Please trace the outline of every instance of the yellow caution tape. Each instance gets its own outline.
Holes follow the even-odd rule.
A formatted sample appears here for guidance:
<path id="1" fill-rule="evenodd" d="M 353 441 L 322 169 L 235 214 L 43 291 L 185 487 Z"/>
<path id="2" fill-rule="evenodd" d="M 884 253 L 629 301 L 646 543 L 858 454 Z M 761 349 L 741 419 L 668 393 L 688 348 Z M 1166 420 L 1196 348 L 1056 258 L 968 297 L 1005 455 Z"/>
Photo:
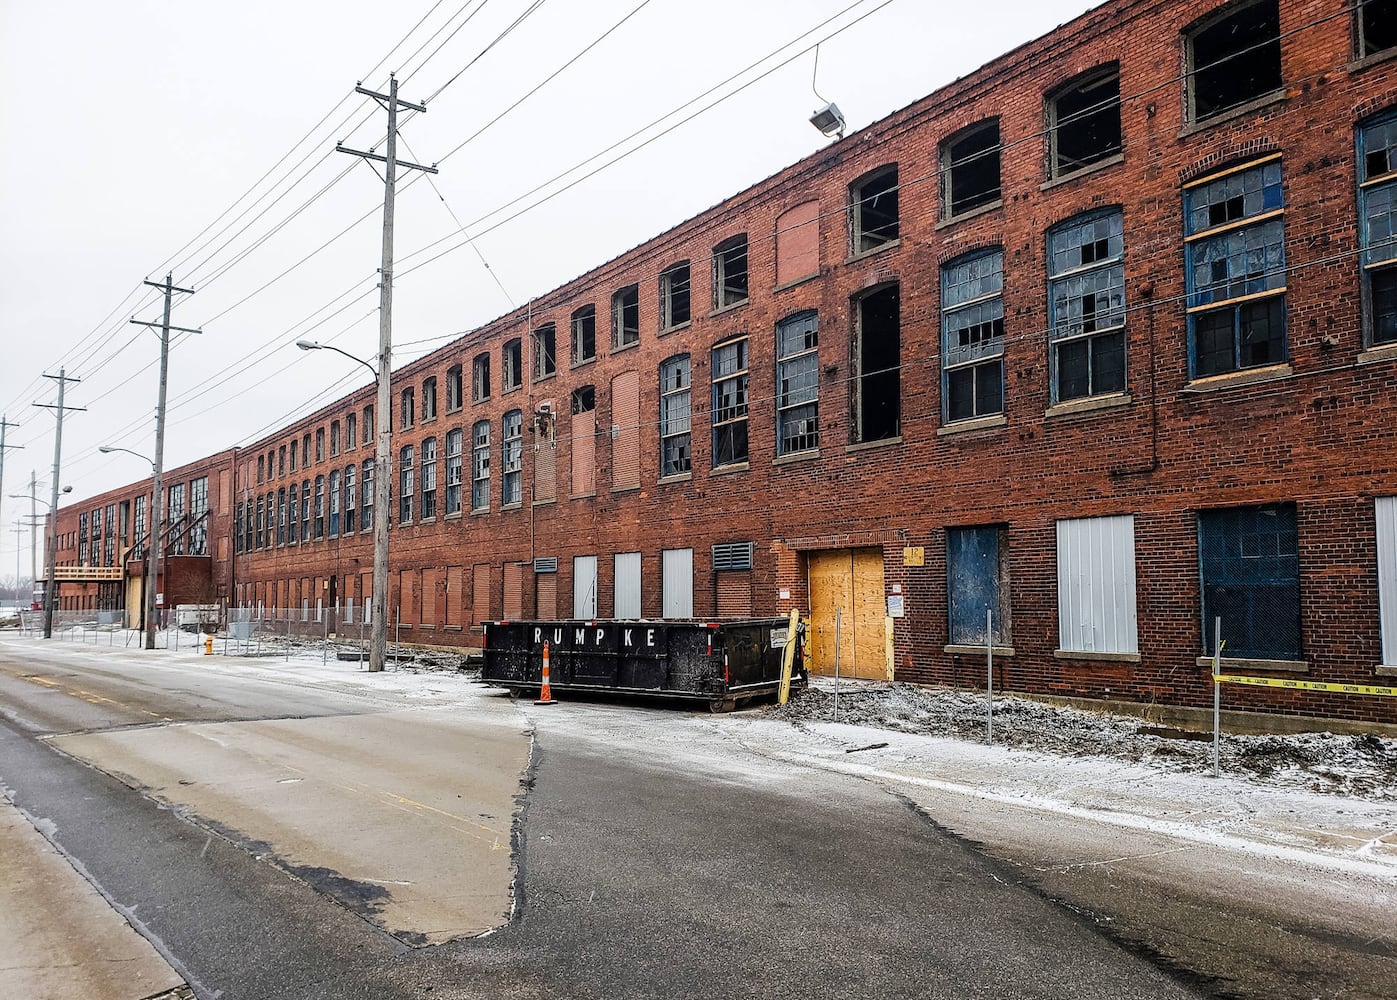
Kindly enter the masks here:
<path id="1" fill-rule="evenodd" d="M 1215 683 L 1234 683 L 1248 685 L 1297 690 L 1321 691 L 1348 694 L 1397 697 L 1397 688 L 1357 684 L 1328 683 L 1312 681 L 1239 675 L 1224 675 L 1212 674 Z"/>

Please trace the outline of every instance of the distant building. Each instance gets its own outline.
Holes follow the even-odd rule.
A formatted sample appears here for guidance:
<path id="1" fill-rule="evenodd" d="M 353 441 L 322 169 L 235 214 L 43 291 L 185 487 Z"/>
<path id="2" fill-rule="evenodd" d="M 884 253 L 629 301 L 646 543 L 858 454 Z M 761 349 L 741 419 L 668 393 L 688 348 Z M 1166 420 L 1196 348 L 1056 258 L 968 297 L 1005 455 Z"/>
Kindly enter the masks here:
<path id="1" fill-rule="evenodd" d="M 393 374 L 392 607 L 406 641 L 470 646 L 485 618 L 733 617 L 807 609 L 819 669 L 929 683 L 983 685 L 988 638 L 1001 688 L 1043 694 L 1181 705 L 1209 705 L 1216 618 L 1229 672 L 1337 684 L 1397 684 L 1397 1 L 1119 0 L 1102 6 Z M 281 607 L 366 601 L 371 583 L 372 387 L 367 387 L 233 455 L 232 489 L 211 502 L 210 533 L 230 531 L 235 559 L 209 576 L 227 602 Z M 1230 707 L 1397 722 L 1397 698 L 1239 686 L 1226 695 Z M 109 499 L 65 509 L 64 532 L 108 537 Z"/>

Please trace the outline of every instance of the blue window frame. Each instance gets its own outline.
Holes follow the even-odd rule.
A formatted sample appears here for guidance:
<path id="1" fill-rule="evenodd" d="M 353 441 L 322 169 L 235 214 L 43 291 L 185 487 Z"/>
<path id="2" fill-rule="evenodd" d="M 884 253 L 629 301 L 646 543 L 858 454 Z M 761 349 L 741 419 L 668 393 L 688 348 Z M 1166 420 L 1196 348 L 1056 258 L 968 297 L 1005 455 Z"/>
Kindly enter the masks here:
<path id="1" fill-rule="evenodd" d="M 955 645 L 983 645 L 986 639 L 986 611 L 992 612 L 992 643 L 1007 646 L 1010 632 L 1007 617 L 1007 583 L 1003 556 L 1007 553 L 1006 530 L 1002 525 L 947 528 L 948 641 Z"/>
<path id="2" fill-rule="evenodd" d="M 1204 653 L 1213 652 L 1215 640 L 1215 619 L 1221 617 L 1225 657 L 1297 661 L 1300 657 L 1300 613 L 1296 509 L 1293 503 L 1206 511 L 1198 514 L 1199 553 L 1203 620 Z"/>
<path id="3" fill-rule="evenodd" d="M 1048 232 L 1051 391 L 1053 403 L 1125 390 L 1125 309 L 1123 217 L 1118 208 L 1074 218 Z"/>
<path id="4" fill-rule="evenodd" d="M 660 364 L 660 404 L 661 478 L 685 474 L 691 472 L 691 380 L 690 357 L 686 354 L 670 358 Z"/>
<path id="5" fill-rule="evenodd" d="M 818 316 L 814 310 L 796 314 L 779 322 L 776 331 L 777 365 L 777 455 L 790 455 L 818 448 Z"/>
<path id="6" fill-rule="evenodd" d="M 998 248 L 956 260 L 943 268 L 941 284 L 943 389 L 943 417 L 947 422 L 1002 413 L 1004 408 L 1003 375 L 1004 325 L 1003 302 L 1003 250 Z"/>
<path id="7" fill-rule="evenodd" d="M 1370 346 L 1397 342 L 1397 112 L 1390 113 L 1360 128 L 1358 134 L 1359 211 L 1366 320 L 1365 341 Z"/>
<path id="8" fill-rule="evenodd" d="M 1275 157 L 1250 166 L 1228 169 L 1185 187 L 1186 267 L 1190 372 L 1196 378 L 1285 362 L 1287 358 L 1284 299 L 1286 284 L 1281 158 Z"/>

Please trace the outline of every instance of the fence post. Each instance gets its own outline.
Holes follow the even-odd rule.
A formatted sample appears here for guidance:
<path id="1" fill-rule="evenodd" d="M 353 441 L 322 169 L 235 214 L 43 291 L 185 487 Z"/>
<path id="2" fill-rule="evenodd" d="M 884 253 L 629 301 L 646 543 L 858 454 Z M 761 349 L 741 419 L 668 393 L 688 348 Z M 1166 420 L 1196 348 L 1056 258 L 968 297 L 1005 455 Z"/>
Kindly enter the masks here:
<path id="1" fill-rule="evenodd" d="M 986 650 L 987 672 L 987 697 L 988 701 L 987 720 L 987 743 L 993 745 L 993 678 L 992 609 L 986 608 Z"/>
<path id="2" fill-rule="evenodd" d="M 1215 618 L 1215 631 L 1214 635 L 1215 645 L 1212 668 L 1214 691 L 1213 730 L 1213 777 L 1220 777 L 1220 701 L 1221 683 L 1219 679 L 1221 672 L 1221 652 L 1222 648 L 1221 631 L 1221 616 Z"/>
<path id="3" fill-rule="evenodd" d="M 836 645 L 835 654 L 835 670 L 834 677 L 835 683 L 833 713 L 833 719 L 836 723 L 838 719 L 840 684 L 840 668 L 841 664 L 840 656 L 842 614 L 842 608 L 836 607 L 835 638 Z M 788 636 L 787 641 L 794 641 L 794 637 Z"/>

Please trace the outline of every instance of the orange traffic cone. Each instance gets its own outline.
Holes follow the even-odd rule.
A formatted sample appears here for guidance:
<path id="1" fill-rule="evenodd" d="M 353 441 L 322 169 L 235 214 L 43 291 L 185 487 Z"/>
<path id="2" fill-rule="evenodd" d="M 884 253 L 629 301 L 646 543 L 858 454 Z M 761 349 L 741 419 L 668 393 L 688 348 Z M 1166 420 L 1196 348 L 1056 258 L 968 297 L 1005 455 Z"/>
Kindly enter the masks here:
<path id="1" fill-rule="evenodd" d="M 556 703 L 551 694 L 550 679 L 550 656 L 549 645 L 546 641 L 543 646 L 542 677 L 540 696 L 535 702 L 536 705 L 551 705 Z"/>

